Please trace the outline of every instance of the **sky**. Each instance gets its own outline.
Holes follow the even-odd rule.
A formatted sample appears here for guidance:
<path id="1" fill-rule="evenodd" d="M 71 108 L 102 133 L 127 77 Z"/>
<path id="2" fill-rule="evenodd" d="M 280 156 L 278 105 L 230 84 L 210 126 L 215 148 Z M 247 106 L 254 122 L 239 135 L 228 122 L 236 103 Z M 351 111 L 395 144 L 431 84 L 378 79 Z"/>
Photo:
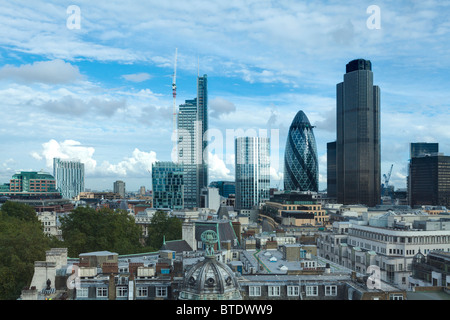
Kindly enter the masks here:
<path id="1" fill-rule="evenodd" d="M 265 134 L 271 138 L 271 186 L 282 188 L 284 151 L 288 129 L 297 112 L 302 109 L 313 125 L 319 157 L 319 190 L 326 189 L 326 143 L 336 140 L 336 84 L 342 81 L 346 63 L 360 57 L 371 61 L 375 84 L 381 89 L 381 166 L 383 175 L 393 166 L 390 182 L 397 188 L 405 188 L 410 142 L 439 142 L 440 153 L 450 154 L 450 1 L 319 1 L 269 0 L 109 1 L 15 1 L 0 1 L 0 183 L 7 183 L 16 171 L 52 171 L 52 158 L 77 159 L 85 163 L 85 187 L 94 190 L 111 190 L 115 180 L 125 180 L 127 192 L 137 190 L 142 186 L 151 189 L 151 165 L 156 161 L 171 161 L 173 117 L 172 84 L 176 49 L 177 53 L 177 105 L 196 97 L 196 76 L 208 75 L 209 124 L 210 136 L 209 180 L 234 180 L 234 164 L 233 135 L 239 132 Z"/>

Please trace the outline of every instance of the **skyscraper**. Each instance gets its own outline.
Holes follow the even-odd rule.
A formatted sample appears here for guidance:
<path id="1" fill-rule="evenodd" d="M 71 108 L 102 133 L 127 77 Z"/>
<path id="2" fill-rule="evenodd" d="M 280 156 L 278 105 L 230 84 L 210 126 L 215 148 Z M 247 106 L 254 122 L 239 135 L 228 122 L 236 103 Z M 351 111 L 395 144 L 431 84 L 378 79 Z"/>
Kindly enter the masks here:
<path id="1" fill-rule="evenodd" d="M 62 197 L 67 199 L 71 199 L 79 194 L 80 192 L 84 192 L 85 184 L 85 173 L 84 164 L 79 161 L 62 160 L 59 158 L 53 158 L 53 175 L 56 181 L 56 187 L 59 192 L 61 192 Z"/>
<path id="2" fill-rule="evenodd" d="M 123 198 L 125 198 L 126 189 L 124 181 L 118 180 L 119 181 L 115 181 L 113 185 L 113 192 L 116 193 L 121 194 L 119 195 Z"/>
<path id="3" fill-rule="evenodd" d="M 207 116 L 208 112 L 207 91 L 207 75 L 197 78 L 197 98 L 190 100 L 186 100 L 184 104 L 180 105 L 179 108 L 177 123 L 178 135 L 178 162 L 184 165 L 184 184 L 185 188 L 184 195 L 184 207 L 189 208 L 199 207 L 200 202 L 200 193 L 202 188 L 208 186 L 207 157 L 207 153 L 205 151 L 207 140 L 204 136 L 208 128 L 208 121 Z"/>
<path id="4" fill-rule="evenodd" d="M 440 153 L 435 153 L 431 155 L 424 154 L 411 158 L 410 169 L 410 203 L 411 207 L 422 205 L 443 206 L 450 207 L 450 156 L 445 156 Z"/>
<path id="5" fill-rule="evenodd" d="M 180 210 L 184 208 L 184 190 L 183 169 L 183 165 L 172 162 L 156 162 L 152 164 L 152 184 L 153 208 L 169 208 L 175 210 Z"/>
<path id="6" fill-rule="evenodd" d="M 270 153 L 269 138 L 257 137 L 239 137 L 235 139 L 235 153 L 236 205 L 236 209 L 251 209 L 256 206 L 261 202 L 269 199 L 270 179 Z"/>
<path id="7" fill-rule="evenodd" d="M 379 203 L 381 194 L 380 159 L 380 88 L 373 84 L 373 75 L 371 61 L 358 59 L 347 63 L 343 82 L 337 84 L 337 139 L 336 143 L 337 193 L 337 202 L 345 204 L 363 204 L 369 206 L 373 206 Z"/>
<path id="8" fill-rule="evenodd" d="M 289 130 L 286 145 L 284 161 L 284 190 L 313 191 L 318 192 L 318 167 L 317 148 L 312 126 L 303 111 L 299 111 L 293 120 Z"/>
<path id="9" fill-rule="evenodd" d="M 327 194 L 328 198 L 336 198 L 336 141 L 327 143 Z"/>

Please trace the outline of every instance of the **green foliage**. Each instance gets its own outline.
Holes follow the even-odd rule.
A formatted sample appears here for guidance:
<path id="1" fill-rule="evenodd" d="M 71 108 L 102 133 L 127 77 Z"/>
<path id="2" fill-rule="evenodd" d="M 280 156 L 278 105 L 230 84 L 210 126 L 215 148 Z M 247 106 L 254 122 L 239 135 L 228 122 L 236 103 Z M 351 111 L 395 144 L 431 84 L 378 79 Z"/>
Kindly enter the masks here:
<path id="1" fill-rule="evenodd" d="M 152 249 L 150 251 L 156 251 L 160 249 L 163 243 L 164 237 L 166 241 L 174 240 L 178 240 L 182 238 L 182 224 L 181 220 L 175 217 L 170 217 L 165 213 L 161 211 L 157 211 L 151 219 L 151 223 L 148 227 L 148 237 L 146 241 L 147 246 Z"/>
<path id="2" fill-rule="evenodd" d="M 79 207 L 66 216 L 61 218 L 61 229 L 65 245 L 68 249 L 69 256 L 76 257 L 81 253 L 96 251 L 108 251 L 115 252 L 119 254 L 125 254 L 142 252 L 142 245 L 140 244 L 141 228 L 135 224 L 133 217 L 130 217 L 126 211 L 103 208 L 97 211 L 94 209 L 86 207 Z"/>
<path id="3" fill-rule="evenodd" d="M 20 295 L 22 289 L 30 284 L 34 273 L 34 262 L 45 260 L 45 251 L 50 249 L 50 239 L 43 233 L 41 224 L 37 218 L 33 208 L 26 205 L 12 202 L 7 202 L 1 207 L 0 218 L 0 299 L 4 300 L 17 299 Z"/>

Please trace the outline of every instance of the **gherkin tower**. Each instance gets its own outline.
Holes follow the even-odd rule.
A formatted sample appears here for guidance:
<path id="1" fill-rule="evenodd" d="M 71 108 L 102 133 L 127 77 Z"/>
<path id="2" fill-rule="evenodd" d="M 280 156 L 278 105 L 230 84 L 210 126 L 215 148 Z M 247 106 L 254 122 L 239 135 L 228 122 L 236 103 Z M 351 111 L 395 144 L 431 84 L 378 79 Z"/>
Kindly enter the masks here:
<path id="1" fill-rule="evenodd" d="M 318 167 L 317 148 L 312 126 L 307 117 L 303 111 L 299 111 L 292 122 L 290 126 L 285 149 L 284 168 L 284 189 L 288 191 L 294 190 L 305 191 L 318 191 Z"/>

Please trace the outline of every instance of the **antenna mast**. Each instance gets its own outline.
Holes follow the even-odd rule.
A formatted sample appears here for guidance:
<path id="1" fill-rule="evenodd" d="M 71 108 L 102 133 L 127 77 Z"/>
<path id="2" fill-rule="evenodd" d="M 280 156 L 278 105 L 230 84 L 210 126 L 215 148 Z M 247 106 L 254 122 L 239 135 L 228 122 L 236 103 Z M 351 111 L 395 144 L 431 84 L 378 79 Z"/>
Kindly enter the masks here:
<path id="1" fill-rule="evenodd" d="M 177 120 L 176 101 L 176 78 L 177 58 L 177 49 L 176 47 L 175 54 L 174 69 L 172 85 L 173 97 L 173 133 L 171 134 L 175 135 L 176 132 L 177 126 Z M 175 136 L 174 139 L 174 150 L 177 158 L 178 158 L 177 145 L 177 137 Z"/>

